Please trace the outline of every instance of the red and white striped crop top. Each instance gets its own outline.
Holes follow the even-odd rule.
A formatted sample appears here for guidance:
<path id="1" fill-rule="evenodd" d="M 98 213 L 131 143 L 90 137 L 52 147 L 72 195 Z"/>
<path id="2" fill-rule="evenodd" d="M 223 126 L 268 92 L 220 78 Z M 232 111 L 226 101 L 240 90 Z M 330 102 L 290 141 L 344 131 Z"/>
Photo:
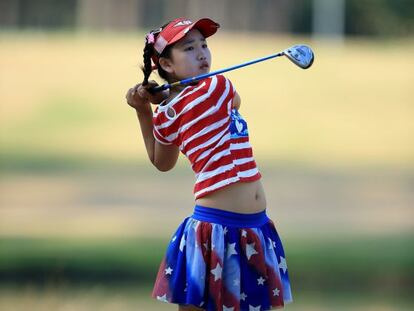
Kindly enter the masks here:
<path id="1" fill-rule="evenodd" d="M 254 181 L 261 178 L 254 159 L 248 135 L 247 124 L 232 104 L 235 92 L 232 83 L 222 75 L 216 75 L 201 81 L 196 85 L 188 86 L 172 100 L 166 104 L 158 105 L 153 114 L 153 133 L 156 140 L 163 144 L 176 144 L 180 150 L 189 160 L 196 175 L 194 190 L 195 200 L 233 183 L 240 181 Z"/>

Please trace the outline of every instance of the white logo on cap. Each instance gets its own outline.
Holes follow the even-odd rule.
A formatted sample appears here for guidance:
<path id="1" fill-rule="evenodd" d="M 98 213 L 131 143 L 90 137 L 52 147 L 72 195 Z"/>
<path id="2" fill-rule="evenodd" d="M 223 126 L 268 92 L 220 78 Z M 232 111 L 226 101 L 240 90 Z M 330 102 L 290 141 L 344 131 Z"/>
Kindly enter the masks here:
<path id="1" fill-rule="evenodd" d="M 188 25 L 192 24 L 192 21 L 188 20 L 183 20 L 185 21 L 181 21 L 174 25 L 174 27 L 176 27 Z"/>

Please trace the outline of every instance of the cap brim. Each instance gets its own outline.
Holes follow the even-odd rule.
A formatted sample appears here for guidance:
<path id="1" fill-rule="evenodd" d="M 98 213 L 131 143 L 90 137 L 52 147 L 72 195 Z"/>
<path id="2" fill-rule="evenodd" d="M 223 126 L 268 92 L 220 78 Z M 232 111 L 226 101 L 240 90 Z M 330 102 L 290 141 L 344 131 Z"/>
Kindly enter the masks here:
<path id="1" fill-rule="evenodd" d="M 205 38 L 206 38 L 216 33 L 220 25 L 212 20 L 208 18 L 203 18 L 185 28 L 185 30 L 180 32 L 175 36 L 168 43 L 168 45 L 175 43 L 184 37 L 190 30 L 194 28 L 199 30 Z"/>
<path id="2" fill-rule="evenodd" d="M 199 30 L 204 36 L 206 38 L 216 33 L 218 29 L 220 26 L 219 24 L 208 18 L 203 18 L 194 23 L 192 28 L 195 28 Z"/>

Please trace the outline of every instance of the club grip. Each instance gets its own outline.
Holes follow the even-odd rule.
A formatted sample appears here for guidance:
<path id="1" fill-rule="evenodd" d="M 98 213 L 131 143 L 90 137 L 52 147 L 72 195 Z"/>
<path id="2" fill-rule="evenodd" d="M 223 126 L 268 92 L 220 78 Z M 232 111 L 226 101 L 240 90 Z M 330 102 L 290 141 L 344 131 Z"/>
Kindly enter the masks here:
<path id="1" fill-rule="evenodd" d="M 149 89 L 148 90 L 149 93 L 154 94 L 161 91 L 168 89 L 171 86 L 168 84 L 162 84 L 164 85 L 154 87 Z"/>

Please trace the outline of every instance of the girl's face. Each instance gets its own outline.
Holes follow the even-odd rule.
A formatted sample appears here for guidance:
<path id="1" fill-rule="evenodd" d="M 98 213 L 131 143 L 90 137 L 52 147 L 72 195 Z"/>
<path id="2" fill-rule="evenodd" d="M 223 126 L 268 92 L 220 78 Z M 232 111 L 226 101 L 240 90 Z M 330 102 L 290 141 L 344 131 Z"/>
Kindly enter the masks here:
<path id="1" fill-rule="evenodd" d="M 211 54 L 207 44 L 206 40 L 199 30 L 193 29 L 186 34 L 186 36 L 175 43 L 171 50 L 171 55 L 170 59 L 166 58 L 160 59 L 160 63 L 166 72 L 167 71 L 174 80 L 180 80 L 207 73 L 210 71 L 211 61 Z"/>

